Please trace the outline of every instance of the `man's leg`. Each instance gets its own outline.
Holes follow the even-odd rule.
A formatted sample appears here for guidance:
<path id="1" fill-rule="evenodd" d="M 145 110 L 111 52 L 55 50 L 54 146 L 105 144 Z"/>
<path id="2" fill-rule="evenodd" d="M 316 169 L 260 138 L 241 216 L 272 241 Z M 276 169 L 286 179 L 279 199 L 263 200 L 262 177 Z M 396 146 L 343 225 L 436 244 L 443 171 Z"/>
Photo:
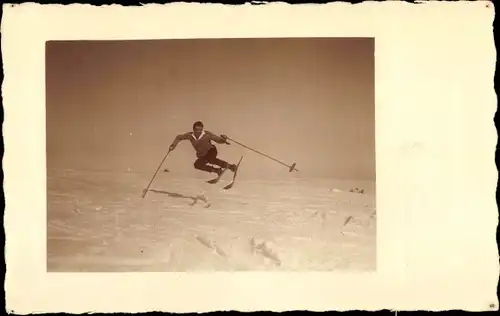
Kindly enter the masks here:
<path id="1" fill-rule="evenodd" d="M 217 157 L 218 152 L 216 148 L 214 146 L 207 154 L 206 158 L 207 162 L 211 164 L 216 165 L 222 168 L 228 168 L 233 172 L 235 171 L 235 167 L 237 167 L 233 164 L 230 164 L 227 162 L 218 158 Z"/>
<path id="2" fill-rule="evenodd" d="M 199 157 L 194 163 L 194 167 L 198 170 L 199 170 L 211 173 L 215 173 L 219 174 L 221 169 L 212 167 L 212 166 L 207 165 L 207 161 L 206 157 Z"/>

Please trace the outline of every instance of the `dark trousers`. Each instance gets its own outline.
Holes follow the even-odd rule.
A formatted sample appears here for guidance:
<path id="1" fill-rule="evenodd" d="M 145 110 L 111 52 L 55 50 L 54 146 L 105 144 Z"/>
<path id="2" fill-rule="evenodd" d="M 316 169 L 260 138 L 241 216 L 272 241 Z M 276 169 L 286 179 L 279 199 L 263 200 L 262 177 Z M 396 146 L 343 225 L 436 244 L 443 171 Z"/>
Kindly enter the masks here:
<path id="1" fill-rule="evenodd" d="M 221 168 L 225 168 L 229 167 L 227 162 L 217 158 L 218 150 L 214 147 L 209 150 L 205 156 L 198 157 L 198 159 L 194 162 L 194 166 L 196 169 L 208 172 L 215 172 L 219 168 L 214 168 L 214 167 L 207 164 L 210 164 L 215 165 L 220 167 Z"/>

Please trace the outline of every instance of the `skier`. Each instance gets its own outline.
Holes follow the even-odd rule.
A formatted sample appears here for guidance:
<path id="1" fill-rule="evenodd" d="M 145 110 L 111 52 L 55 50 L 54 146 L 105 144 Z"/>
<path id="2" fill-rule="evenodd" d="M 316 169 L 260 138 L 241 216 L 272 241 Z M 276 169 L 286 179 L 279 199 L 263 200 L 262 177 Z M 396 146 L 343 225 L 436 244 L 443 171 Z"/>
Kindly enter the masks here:
<path id="1" fill-rule="evenodd" d="M 198 121 L 193 124 L 193 132 L 184 133 L 176 136 L 169 148 L 170 152 L 174 150 L 179 142 L 185 140 L 190 140 L 190 141 L 196 152 L 197 159 L 194 163 L 194 167 L 198 170 L 204 171 L 210 173 L 215 173 L 220 177 L 226 169 L 236 172 L 236 165 L 217 158 L 218 152 L 216 146 L 211 141 L 221 144 L 228 144 L 226 135 L 218 136 L 204 129 L 204 124 L 200 121 Z M 218 166 L 218 168 L 209 165 L 209 164 Z"/>

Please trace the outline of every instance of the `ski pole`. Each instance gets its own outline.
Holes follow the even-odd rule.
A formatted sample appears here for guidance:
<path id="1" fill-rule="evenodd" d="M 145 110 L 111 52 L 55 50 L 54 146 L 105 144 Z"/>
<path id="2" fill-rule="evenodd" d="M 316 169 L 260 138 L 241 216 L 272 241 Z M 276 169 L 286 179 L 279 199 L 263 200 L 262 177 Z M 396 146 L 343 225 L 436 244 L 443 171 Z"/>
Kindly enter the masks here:
<path id="1" fill-rule="evenodd" d="M 243 144 L 235 140 L 228 137 L 227 139 L 231 140 L 232 142 L 236 143 L 241 146 L 257 153 L 280 164 L 289 168 L 289 172 L 292 172 L 293 170 L 298 171 L 300 171 L 294 167 L 297 165 L 294 162 L 291 166 L 265 154 L 257 150 Z"/>
<path id="2" fill-rule="evenodd" d="M 142 198 L 144 198 L 146 195 L 153 181 L 162 165 L 169 154 L 170 154 L 171 150 L 169 150 L 166 154 L 161 162 L 158 167 L 152 178 L 147 187 L 143 192 Z"/>

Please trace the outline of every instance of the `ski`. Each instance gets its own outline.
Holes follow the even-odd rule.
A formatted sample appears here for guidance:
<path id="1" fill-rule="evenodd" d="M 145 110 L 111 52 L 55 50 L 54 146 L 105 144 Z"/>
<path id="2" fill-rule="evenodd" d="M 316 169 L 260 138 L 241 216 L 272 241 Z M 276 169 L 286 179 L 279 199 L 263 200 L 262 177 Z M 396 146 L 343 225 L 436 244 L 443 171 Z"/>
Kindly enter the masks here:
<path id="1" fill-rule="evenodd" d="M 230 183 L 224 187 L 224 190 L 228 190 L 232 188 L 235 182 L 236 177 L 238 172 L 239 166 L 243 158 L 243 156 L 242 155 L 238 162 L 236 166 L 236 169 L 233 175 L 233 179 L 232 179 L 231 183 Z"/>

